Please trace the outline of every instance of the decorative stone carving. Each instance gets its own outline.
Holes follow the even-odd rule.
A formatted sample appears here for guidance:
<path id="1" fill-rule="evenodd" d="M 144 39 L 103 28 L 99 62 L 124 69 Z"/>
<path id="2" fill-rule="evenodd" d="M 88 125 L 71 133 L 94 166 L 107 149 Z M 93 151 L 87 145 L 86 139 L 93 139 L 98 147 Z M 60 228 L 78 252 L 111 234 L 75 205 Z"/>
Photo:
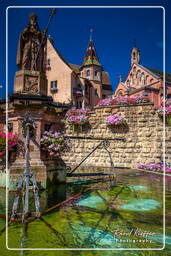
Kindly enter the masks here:
<path id="1" fill-rule="evenodd" d="M 38 93 L 38 77 L 30 76 L 25 76 L 25 79 L 24 88 L 23 92 L 28 93 Z"/>
<path id="2" fill-rule="evenodd" d="M 47 79 L 44 73 L 40 73 L 39 71 L 21 70 L 16 72 L 14 80 L 14 92 L 17 93 L 38 94 L 47 96 Z"/>

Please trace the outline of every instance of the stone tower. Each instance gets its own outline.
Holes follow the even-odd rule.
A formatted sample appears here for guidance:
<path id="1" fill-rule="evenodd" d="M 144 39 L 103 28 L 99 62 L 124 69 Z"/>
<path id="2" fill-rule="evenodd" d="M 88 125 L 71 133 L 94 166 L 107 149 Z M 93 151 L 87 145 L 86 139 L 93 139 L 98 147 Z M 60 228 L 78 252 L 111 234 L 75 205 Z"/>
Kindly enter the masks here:
<path id="1" fill-rule="evenodd" d="M 90 37 L 90 39 L 85 55 L 83 63 L 81 69 L 81 75 L 82 77 L 87 79 L 101 82 L 102 80 L 102 71 L 103 69 L 99 61 L 96 50 L 94 44 L 94 43 Z"/>
<path id="2" fill-rule="evenodd" d="M 135 62 L 135 64 L 139 64 L 140 62 L 140 51 L 135 47 L 133 47 L 131 54 L 131 67 Z"/>

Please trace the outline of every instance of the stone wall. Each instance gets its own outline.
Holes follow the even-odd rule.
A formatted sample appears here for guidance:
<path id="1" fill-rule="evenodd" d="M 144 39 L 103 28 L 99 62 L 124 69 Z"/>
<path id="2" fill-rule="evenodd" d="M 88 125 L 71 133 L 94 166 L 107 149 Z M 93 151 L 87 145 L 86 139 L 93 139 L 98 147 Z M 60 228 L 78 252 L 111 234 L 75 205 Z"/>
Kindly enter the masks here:
<path id="1" fill-rule="evenodd" d="M 71 138 L 72 146 L 72 150 L 63 157 L 65 163 L 70 166 L 75 166 L 103 139 L 110 139 L 110 145 L 108 149 L 111 153 L 113 161 L 115 166 L 122 167 L 136 168 L 138 163 L 159 163 L 163 157 L 163 144 L 164 136 L 163 121 L 158 115 L 153 105 L 148 103 L 143 104 L 126 106 L 115 106 L 97 107 L 90 113 L 89 125 L 86 125 L 81 132 L 81 130 L 74 131 L 72 127 L 68 126 L 66 129 L 66 133 L 74 138 Z M 86 160 L 82 166 L 110 166 L 110 162 L 108 152 L 103 148 L 99 148 Z M 105 121 L 107 116 L 112 113 L 119 113 L 124 115 L 128 125 L 112 128 L 107 127 Z M 166 161 L 171 163 L 171 128 L 166 123 Z M 125 141 L 115 139 L 119 138 L 124 138 Z"/>

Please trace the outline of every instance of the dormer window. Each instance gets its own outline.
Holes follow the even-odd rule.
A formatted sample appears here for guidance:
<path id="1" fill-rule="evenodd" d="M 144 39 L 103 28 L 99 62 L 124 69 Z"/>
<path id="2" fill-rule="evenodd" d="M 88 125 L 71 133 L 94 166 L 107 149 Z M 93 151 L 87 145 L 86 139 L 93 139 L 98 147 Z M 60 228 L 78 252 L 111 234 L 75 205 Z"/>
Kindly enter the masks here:
<path id="1" fill-rule="evenodd" d="M 53 81 L 51 81 L 50 86 L 51 91 L 54 92 L 55 91 L 56 93 L 57 89 L 57 80 Z"/>
<path id="2" fill-rule="evenodd" d="M 87 77 L 90 76 L 90 70 L 88 70 L 87 69 L 86 74 Z"/>

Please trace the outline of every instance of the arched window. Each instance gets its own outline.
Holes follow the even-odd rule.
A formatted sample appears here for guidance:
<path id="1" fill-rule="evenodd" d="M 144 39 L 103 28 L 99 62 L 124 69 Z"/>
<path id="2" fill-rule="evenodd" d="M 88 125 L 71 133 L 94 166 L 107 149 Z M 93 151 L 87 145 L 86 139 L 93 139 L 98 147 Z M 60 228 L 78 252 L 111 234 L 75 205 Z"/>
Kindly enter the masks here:
<path id="1" fill-rule="evenodd" d="M 137 72 L 136 71 L 136 67 L 133 68 L 133 73 Z"/>
<path id="2" fill-rule="evenodd" d="M 131 72 L 130 77 L 130 85 L 133 85 L 133 76 Z"/>
<path id="3" fill-rule="evenodd" d="M 86 74 L 87 77 L 90 76 L 90 70 L 88 70 L 87 69 Z"/>
<path id="4" fill-rule="evenodd" d="M 123 96 L 123 92 L 121 91 L 119 91 L 118 96 Z"/>
<path id="5" fill-rule="evenodd" d="M 94 72 L 95 77 L 96 76 L 98 75 L 98 71 L 96 69 Z"/>
<path id="6" fill-rule="evenodd" d="M 141 81 L 141 84 L 142 86 L 145 85 L 145 76 L 143 71 L 141 74 L 141 79 L 140 77 Z"/>
<path id="7" fill-rule="evenodd" d="M 150 84 L 154 82 L 154 79 L 152 77 L 150 80 Z"/>

